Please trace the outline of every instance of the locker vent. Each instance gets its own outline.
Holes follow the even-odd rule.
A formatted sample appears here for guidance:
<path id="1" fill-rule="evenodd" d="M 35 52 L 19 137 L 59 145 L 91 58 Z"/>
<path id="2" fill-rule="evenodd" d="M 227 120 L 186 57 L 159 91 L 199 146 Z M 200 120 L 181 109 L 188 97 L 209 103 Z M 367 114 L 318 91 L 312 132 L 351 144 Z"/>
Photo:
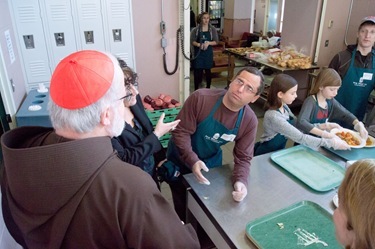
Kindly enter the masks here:
<path id="1" fill-rule="evenodd" d="M 38 22 L 37 16 L 39 16 L 38 13 L 38 11 L 33 7 L 35 6 L 23 6 L 16 9 L 19 11 L 15 12 L 18 14 L 18 18 L 21 23 L 29 23 Z"/>
<path id="2" fill-rule="evenodd" d="M 90 4 L 82 4 L 81 6 L 82 14 L 82 18 L 85 19 L 97 19 L 98 16 L 100 16 L 100 14 L 98 10 L 98 6 L 94 3 Z"/>
<path id="3" fill-rule="evenodd" d="M 34 62 L 30 62 L 29 65 L 30 72 L 33 77 L 37 77 L 46 76 L 47 74 L 46 70 L 45 69 L 47 68 L 44 61 L 32 61 Z"/>
<path id="4" fill-rule="evenodd" d="M 114 18 L 124 18 L 124 15 L 128 15 L 128 12 L 129 6 L 126 5 L 126 3 L 113 3 L 113 1 L 110 5 L 110 15 Z"/>
<path id="5" fill-rule="evenodd" d="M 53 21 L 65 21 L 69 20 L 68 17 L 68 13 L 69 13 L 67 9 L 67 5 L 60 5 L 54 4 L 56 5 L 50 5 L 50 11 L 51 15 L 50 16 Z"/>

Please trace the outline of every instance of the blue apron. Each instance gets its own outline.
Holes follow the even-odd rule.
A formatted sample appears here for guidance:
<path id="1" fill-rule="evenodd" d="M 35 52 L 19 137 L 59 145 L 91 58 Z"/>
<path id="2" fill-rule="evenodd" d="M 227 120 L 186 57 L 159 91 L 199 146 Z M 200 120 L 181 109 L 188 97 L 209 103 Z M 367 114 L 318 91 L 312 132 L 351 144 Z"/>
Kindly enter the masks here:
<path id="1" fill-rule="evenodd" d="M 261 142 L 257 142 L 254 147 L 254 156 L 256 156 L 260 155 L 279 150 L 284 149 L 286 145 L 288 139 L 284 136 L 279 133 L 277 135 L 270 140 L 268 141 Z M 289 116 L 289 118 L 288 122 L 293 125 L 294 121 L 293 117 Z"/>
<path id="2" fill-rule="evenodd" d="M 202 122 L 198 124 L 196 131 L 191 137 L 191 143 L 193 151 L 196 153 L 200 160 L 202 160 L 206 165 L 209 168 L 217 167 L 222 165 L 222 151 L 220 147 L 233 140 L 238 132 L 242 119 L 243 115 L 243 107 L 239 112 L 235 126 L 233 129 L 227 129 L 223 124 L 218 121 L 213 117 L 216 111 L 219 107 L 222 102 L 223 96 L 218 99 L 218 100 L 208 116 Z M 171 138 L 168 145 L 167 156 L 168 160 L 171 160 L 174 164 L 187 166 L 182 162 L 181 162 L 178 150 Z M 188 172 L 187 167 L 180 167 L 181 173 L 183 174 Z"/>
<path id="3" fill-rule="evenodd" d="M 205 50 L 200 50 L 198 57 L 194 60 L 193 61 L 193 68 L 198 69 L 211 69 L 213 66 L 213 50 L 212 46 L 207 46 L 209 47 Z M 208 31 L 204 31 L 206 32 L 199 32 L 199 35 L 197 41 L 199 43 L 203 43 L 206 41 L 212 41 L 211 33 Z M 198 47 L 194 47 L 194 54 L 197 55 L 199 50 L 199 48 Z"/>
<path id="4" fill-rule="evenodd" d="M 352 56 L 349 68 L 342 82 L 342 86 L 341 86 L 335 99 L 345 107 L 349 111 L 354 115 L 361 121 L 363 120 L 366 110 L 368 98 L 375 85 L 375 63 L 374 54 L 372 57 L 372 69 L 354 67 L 354 65 L 356 50 L 352 51 Z"/>

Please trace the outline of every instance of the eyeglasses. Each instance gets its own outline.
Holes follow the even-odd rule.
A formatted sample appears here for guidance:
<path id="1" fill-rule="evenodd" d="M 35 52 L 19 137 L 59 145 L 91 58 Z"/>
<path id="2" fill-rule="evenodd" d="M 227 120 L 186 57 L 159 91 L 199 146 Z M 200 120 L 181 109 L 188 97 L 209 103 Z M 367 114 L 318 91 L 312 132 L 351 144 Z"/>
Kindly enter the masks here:
<path id="1" fill-rule="evenodd" d="M 245 84 L 241 79 L 237 78 L 235 80 L 234 78 L 234 83 L 235 83 L 240 86 L 242 86 L 240 87 L 244 86 L 245 92 L 250 93 L 256 94 L 256 92 L 252 86 L 250 85 L 245 85 Z"/>
<path id="2" fill-rule="evenodd" d="M 129 102 L 131 99 L 133 95 L 131 92 L 130 94 L 128 94 L 120 98 L 119 100 L 123 100 L 121 101 L 126 102 L 124 101 Z"/>

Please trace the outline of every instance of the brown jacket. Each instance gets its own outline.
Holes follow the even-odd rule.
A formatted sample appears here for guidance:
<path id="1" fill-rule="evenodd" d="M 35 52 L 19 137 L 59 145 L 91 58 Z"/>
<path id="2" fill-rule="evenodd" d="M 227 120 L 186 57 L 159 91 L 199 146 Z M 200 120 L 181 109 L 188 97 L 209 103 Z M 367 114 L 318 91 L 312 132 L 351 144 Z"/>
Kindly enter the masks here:
<path id="1" fill-rule="evenodd" d="M 27 248 L 200 248 L 195 231 L 190 225 L 184 226 L 173 209 L 158 190 L 155 183 L 149 175 L 138 168 L 121 161 L 113 151 L 109 137 L 100 137 L 78 140 L 68 140 L 55 134 L 52 129 L 39 127 L 21 127 L 3 135 L 1 141 L 4 158 L 5 171 L 1 186 L 4 218 L 8 229 L 17 242 Z"/>

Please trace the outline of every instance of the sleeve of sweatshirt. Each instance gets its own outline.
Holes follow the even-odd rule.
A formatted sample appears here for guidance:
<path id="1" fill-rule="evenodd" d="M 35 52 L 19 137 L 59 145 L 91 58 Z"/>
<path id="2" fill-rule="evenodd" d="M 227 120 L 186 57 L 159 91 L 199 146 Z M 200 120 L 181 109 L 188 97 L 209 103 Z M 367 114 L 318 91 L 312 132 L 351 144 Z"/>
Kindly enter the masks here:
<path id="1" fill-rule="evenodd" d="M 296 122 L 296 127 L 306 134 L 309 134 L 312 129 L 314 128 L 314 124 L 311 123 L 311 116 L 314 111 L 316 107 L 316 103 L 312 96 L 308 96 L 310 97 L 306 98 L 302 106 L 299 114 L 298 115 L 297 124 Z"/>
<path id="2" fill-rule="evenodd" d="M 179 151 L 181 159 L 185 163 L 187 167 L 191 168 L 196 162 L 200 160 L 196 153 L 193 151 L 191 143 L 191 137 L 195 132 L 197 128 L 198 123 L 199 107 L 201 104 L 197 92 L 195 92 L 188 97 L 179 113 L 176 118 L 181 120 L 179 124 L 176 128 L 172 133 L 172 138 Z"/>
<path id="3" fill-rule="evenodd" d="M 351 127 L 353 125 L 353 121 L 357 118 L 350 112 L 337 101 L 338 100 L 332 99 L 332 114 L 331 114 L 329 119 L 332 120 L 338 120 L 342 121 Z"/>
<path id="4" fill-rule="evenodd" d="M 295 127 L 282 117 L 282 114 L 276 111 L 271 111 L 269 112 L 268 113 L 269 117 L 267 118 L 270 120 L 272 129 L 273 129 L 278 133 L 296 142 L 312 148 L 317 149 L 321 146 L 323 146 L 332 147 L 331 142 L 329 139 L 320 138 L 308 135 L 303 133 Z"/>

